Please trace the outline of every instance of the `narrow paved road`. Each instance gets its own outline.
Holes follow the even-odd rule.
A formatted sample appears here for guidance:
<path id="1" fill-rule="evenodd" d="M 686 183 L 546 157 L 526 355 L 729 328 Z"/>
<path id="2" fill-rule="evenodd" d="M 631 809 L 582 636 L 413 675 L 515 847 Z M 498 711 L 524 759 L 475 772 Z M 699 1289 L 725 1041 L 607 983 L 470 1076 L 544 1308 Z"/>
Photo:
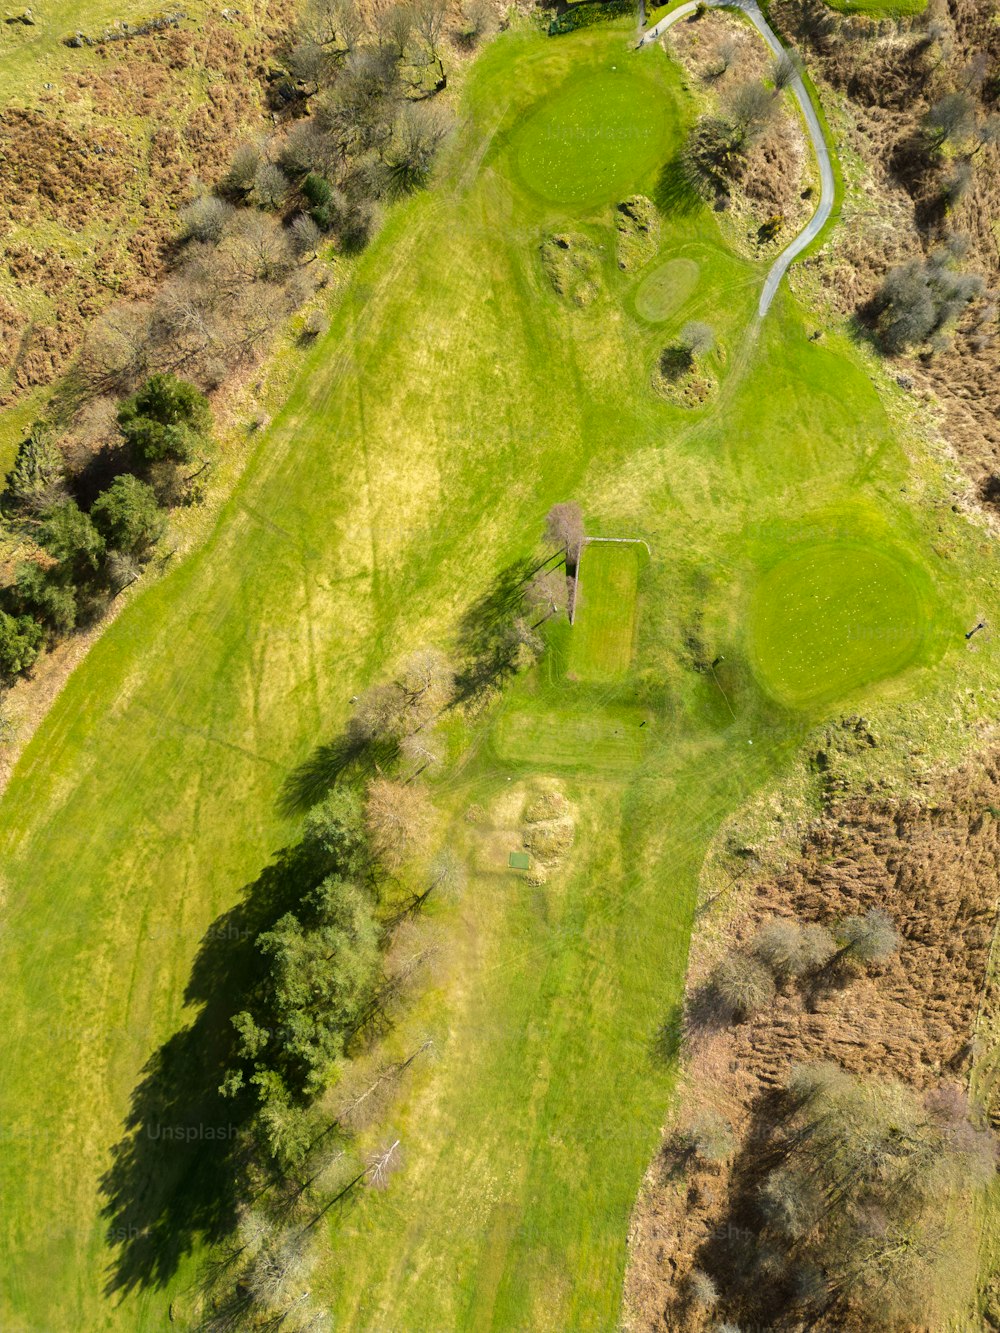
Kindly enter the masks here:
<path id="1" fill-rule="evenodd" d="M 804 228 L 776 259 L 768 273 L 759 301 L 758 316 L 762 317 L 766 314 L 781 281 L 794 259 L 811 243 L 831 215 L 833 206 L 835 185 L 830 152 L 818 117 L 799 74 L 795 73 L 789 85 L 797 100 L 806 123 L 820 171 L 821 190 L 819 204 L 813 216 Z M 761 12 L 755 0 L 725 0 L 727 4 L 737 3 L 764 39 L 776 57 L 784 53 L 784 48 Z M 675 22 L 694 13 L 698 6 L 693 2 L 684 4 L 663 18 L 643 35 L 639 42 L 640 48 L 654 41 Z M 720 5 L 724 0 L 705 0 L 710 5 Z"/>

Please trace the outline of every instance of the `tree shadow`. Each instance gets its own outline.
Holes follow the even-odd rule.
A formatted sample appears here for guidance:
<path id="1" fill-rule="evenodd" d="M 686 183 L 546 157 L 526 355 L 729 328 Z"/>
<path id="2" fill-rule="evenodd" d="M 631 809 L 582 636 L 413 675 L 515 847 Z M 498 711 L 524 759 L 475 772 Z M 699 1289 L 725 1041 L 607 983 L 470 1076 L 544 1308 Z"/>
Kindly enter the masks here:
<path id="1" fill-rule="evenodd" d="M 254 943 L 259 932 L 270 928 L 328 869 L 316 847 L 304 844 L 283 850 L 246 889 L 242 900 L 214 921 L 200 943 L 185 994 L 186 1005 L 203 1005 L 193 1022 L 164 1042 L 145 1065 L 118 1143 L 112 1149 L 112 1163 L 100 1181 L 107 1242 L 117 1249 L 105 1281 L 106 1294 L 126 1294 L 145 1288 L 162 1289 L 176 1273 L 184 1258 L 200 1247 L 221 1242 L 234 1229 L 248 1144 L 242 1130 L 253 1101 L 224 1099 L 217 1090 L 233 1058 L 234 1036 L 230 1018 L 263 974 L 263 960 Z"/>
<path id="2" fill-rule="evenodd" d="M 653 191 L 653 198 L 658 208 L 664 215 L 682 217 L 691 215 L 699 211 L 704 205 L 704 201 L 692 182 L 688 168 L 682 156 L 677 155 L 665 164 L 661 170 Z"/>
<path id="3" fill-rule="evenodd" d="M 488 590 L 466 610 L 460 622 L 457 639 L 458 654 L 465 663 L 456 676 L 456 702 L 466 701 L 514 670 L 517 644 L 511 635 L 512 627 L 522 609 L 525 585 L 539 567 L 528 558 L 519 558 L 501 570 Z"/>
<path id="4" fill-rule="evenodd" d="M 651 1059 L 654 1064 L 664 1068 L 672 1068 L 678 1059 L 683 1043 L 685 1025 L 683 1004 L 679 1002 L 672 1006 L 666 1017 L 654 1032 L 649 1045 Z"/>

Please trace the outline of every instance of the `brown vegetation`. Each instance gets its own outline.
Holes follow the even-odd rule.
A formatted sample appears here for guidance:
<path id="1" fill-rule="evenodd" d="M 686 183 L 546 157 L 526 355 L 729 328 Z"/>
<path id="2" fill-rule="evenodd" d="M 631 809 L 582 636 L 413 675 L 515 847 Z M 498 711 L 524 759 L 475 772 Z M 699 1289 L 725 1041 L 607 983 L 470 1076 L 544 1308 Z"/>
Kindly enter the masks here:
<path id="1" fill-rule="evenodd" d="M 166 267 L 176 231 L 175 212 L 190 194 L 192 179 L 212 180 L 221 173 L 240 137 L 265 124 L 264 82 L 268 57 L 292 9 L 289 0 L 268 0 L 253 26 L 247 19 L 206 16 L 203 22 L 101 46 L 92 53 L 66 52 L 64 81 L 46 89 L 28 106 L 9 105 L 0 114 L 0 147 L 7 185 L 0 207 L 0 233 L 4 239 L 4 262 L 0 267 L 0 389 L 4 402 L 33 386 L 51 383 L 67 366 L 88 320 L 117 299 L 147 296 Z M 148 133 L 124 131 L 139 117 Z"/>
<path id="2" fill-rule="evenodd" d="M 740 1283 L 739 1273 L 749 1251 L 756 1264 L 764 1242 L 758 1192 L 776 1160 L 770 1150 L 789 1113 L 783 1090 L 795 1065 L 830 1060 L 844 1070 L 925 1090 L 960 1088 L 968 1080 L 1000 885 L 1000 763 L 995 754 L 956 773 L 937 790 L 900 802 L 838 792 L 829 784 L 826 813 L 807 832 L 799 858 L 785 872 L 751 884 L 730 917 L 725 950 L 753 954 L 755 934 L 764 922 L 790 921 L 842 930 L 844 918 L 878 909 L 889 914 L 900 933 L 899 949 L 874 961 L 778 977 L 776 993 L 760 1006 L 748 1005 L 741 1021 L 712 1025 L 688 1023 L 687 1074 L 681 1121 L 722 1124 L 734 1140 L 716 1152 L 696 1153 L 680 1172 L 673 1131 L 650 1169 L 634 1218 L 628 1295 L 629 1327 L 648 1329 L 702 1328 L 704 1321 L 687 1296 L 692 1272 L 704 1269 L 720 1290 L 713 1317 L 776 1328 L 797 1326 L 793 1315 L 774 1308 L 775 1282 Z M 719 946 L 703 939 L 692 961 L 688 992 L 694 1000 L 718 963 Z M 870 1327 L 848 1304 L 814 1328 Z"/>

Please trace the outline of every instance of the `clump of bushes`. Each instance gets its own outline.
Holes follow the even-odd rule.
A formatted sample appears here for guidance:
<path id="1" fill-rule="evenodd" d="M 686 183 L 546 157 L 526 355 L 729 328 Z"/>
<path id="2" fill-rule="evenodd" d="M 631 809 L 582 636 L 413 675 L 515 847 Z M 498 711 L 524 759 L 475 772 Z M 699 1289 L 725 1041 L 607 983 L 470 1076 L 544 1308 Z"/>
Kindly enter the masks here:
<path id="1" fill-rule="evenodd" d="M 959 271 L 954 264 L 962 249 L 953 245 L 938 248 L 925 260 L 915 259 L 891 269 L 869 306 L 867 312 L 882 350 L 893 356 L 914 347 L 928 346 L 931 351 L 939 350 L 948 344 L 950 326 L 986 290 L 981 275 Z"/>
<path id="2" fill-rule="evenodd" d="M 832 980 L 835 971 L 881 962 L 899 950 L 900 936 L 887 912 L 875 907 L 865 913 L 848 915 L 831 930 L 816 923 L 804 923 L 784 918 L 773 918 L 762 925 L 744 947 L 730 952 L 714 967 L 701 1002 L 713 1016 L 743 1022 L 770 1006 L 778 989 L 799 982 L 818 983 L 826 974 Z"/>

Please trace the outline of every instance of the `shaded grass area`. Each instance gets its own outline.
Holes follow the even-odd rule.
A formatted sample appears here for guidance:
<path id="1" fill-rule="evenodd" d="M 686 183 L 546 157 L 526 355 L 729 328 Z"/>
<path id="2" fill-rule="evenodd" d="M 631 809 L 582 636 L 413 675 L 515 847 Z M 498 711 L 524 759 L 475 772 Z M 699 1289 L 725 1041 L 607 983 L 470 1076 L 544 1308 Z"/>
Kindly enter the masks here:
<path id="1" fill-rule="evenodd" d="M 553 624 L 548 655 L 459 746 L 463 761 L 435 791 L 450 842 L 470 840 L 469 805 L 491 805 L 534 775 L 557 777 L 575 806 L 577 839 L 570 861 L 540 889 L 508 875 L 475 876 L 459 906 L 435 909 L 443 946 L 440 980 L 406 1019 L 397 1040 L 433 1034 L 438 1057 L 391 1114 L 408 1162 L 389 1190 L 332 1213 L 314 1292 L 344 1328 L 607 1328 L 616 1324 L 630 1205 L 658 1135 L 673 1075 L 671 1057 L 702 855 L 721 819 L 777 775 L 830 705 L 793 717 L 764 695 L 749 664 L 744 621 L 758 575 L 793 550 L 788 524 L 823 505 L 845 532 L 866 533 L 861 500 L 922 567 L 954 621 L 997 604 L 987 555 L 927 463 L 907 461 L 866 371 L 845 339 L 811 343 L 791 299 L 779 296 L 755 343 L 742 347 L 764 273 L 725 250 L 711 213 L 664 217 L 660 264 L 697 240 L 700 280 L 683 313 L 710 319 L 731 354 L 712 407 L 683 411 L 655 398 L 647 374 L 664 336 L 629 313 L 635 278 L 615 272 L 611 208 L 550 206 L 519 186 L 512 162 L 521 126 L 579 69 L 603 73 L 629 58 L 630 24 L 547 41 L 528 33 L 506 34 L 476 62 L 460 127 L 435 188 L 392 214 L 203 548 L 138 595 L 98 642 L 25 752 L 3 804 L 0 852 L 6 902 L 0 999 L 3 1239 L 8 1261 L 0 1322 L 14 1327 L 160 1329 L 227 1214 L 224 1145 L 152 1138 L 157 1124 L 210 1124 L 215 988 L 238 991 L 245 946 L 220 930 L 234 911 L 271 910 L 256 886 L 278 850 L 294 840 L 299 812 L 332 781 L 346 757 L 334 744 L 354 694 L 422 643 L 461 644 L 473 670 L 490 659 L 492 635 L 552 503 L 579 497 L 595 533 L 643 533 L 651 543 L 633 665 L 606 686 L 568 680 L 569 636 Z M 896 716 L 943 718 L 959 690 L 989 689 L 991 656 L 967 656 L 949 618 L 938 656 L 863 692 L 867 714 L 888 733 Z M 540 272 L 538 239 L 576 221 L 607 239 L 603 292 L 588 310 L 569 311 Z M 636 56 L 679 128 L 688 114 L 678 74 L 660 50 Z M 654 162 L 628 188 L 655 188 Z M 943 743 L 929 723 L 922 745 Z"/>

